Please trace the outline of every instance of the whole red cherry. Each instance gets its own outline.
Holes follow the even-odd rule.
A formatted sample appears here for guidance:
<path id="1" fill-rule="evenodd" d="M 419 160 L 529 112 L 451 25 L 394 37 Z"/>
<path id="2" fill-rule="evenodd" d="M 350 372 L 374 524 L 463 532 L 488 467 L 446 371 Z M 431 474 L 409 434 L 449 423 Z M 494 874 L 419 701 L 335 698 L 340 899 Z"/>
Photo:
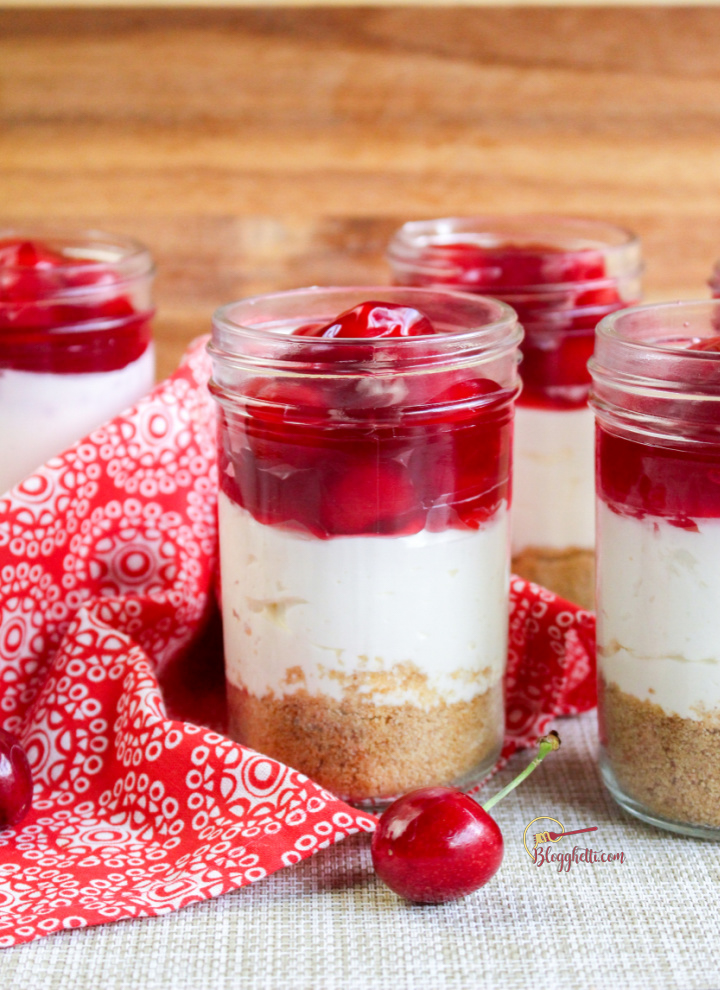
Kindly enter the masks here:
<path id="1" fill-rule="evenodd" d="M 555 731 L 539 739 L 539 752 L 529 765 L 508 784 L 481 806 L 463 792 L 451 787 L 433 786 L 415 790 L 396 800 L 381 816 L 371 846 L 373 864 L 378 875 L 394 892 L 412 902 L 427 904 L 441 903 L 465 896 L 487 883 L 499 869 L 503 856 L 503 837 L 497 824 L 487 812 L 528 776 L 549 753 L 559 748 L 560 740 Z"/>
<path id="2" fill-rule="evenodd" d="M 476 802 L 462 791 L 447 787 L 435 786 L 416 790 L 396 800 L 382 815 L 372 841 L 372 860 L 379 877 L 395 892 L 415 903 L 440 903 L 464 896 L 487 883 L 498 870 L 502 861 L 504 846 L 501 831 L 494 819 Z"/>
<path id="3" fill-rule="evenodd" d="M 32 801 L 32 776 L 25 751 L 16 737 L 7 731 L 0 729 L 0 829 L 18 824 L 26 815 L 30 809 Z"/>
<path id="4" fill-rule="evenodd" d="M 294 335 L 324 338 L 338 338 L 371 339 L 431 335 L 437 332 L 429 318 L 421 312 L 411 307 L 379 301 L 366 301 L 342 313 L 329 323 L 321 326 L 311 325 L 297 329 Z"/>

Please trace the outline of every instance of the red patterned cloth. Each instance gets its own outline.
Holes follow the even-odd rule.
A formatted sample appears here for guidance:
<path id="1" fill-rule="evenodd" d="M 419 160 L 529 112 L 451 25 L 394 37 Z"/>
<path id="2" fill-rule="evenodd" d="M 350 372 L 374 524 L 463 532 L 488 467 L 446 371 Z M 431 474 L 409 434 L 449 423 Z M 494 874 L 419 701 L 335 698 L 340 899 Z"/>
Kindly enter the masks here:
<path id="1" fill-rule="evenodd" d="M 221 734 L 224 715 L 222 656 L 212 595 L 217 561 L 214 408 L 208 393 L 204 340 L 192 346 L 178 371 L 128 413 L 103 426 L 0 499 L 0 726 L 22 737 L 35 776 L 33 810 L 17 828 L 0 831 L 0 948 L 60 930 L 165 913 L 258 880 L 360 830 L 373 831 L 375 818 L 348 806 L 298 772 L 230 741 Z M 554 716 L 582 711 L 594 705 L 594 618 L 541 589 L 514 578 L 508 676 L 508 732 L 504 755 L 533 742 Z"/>

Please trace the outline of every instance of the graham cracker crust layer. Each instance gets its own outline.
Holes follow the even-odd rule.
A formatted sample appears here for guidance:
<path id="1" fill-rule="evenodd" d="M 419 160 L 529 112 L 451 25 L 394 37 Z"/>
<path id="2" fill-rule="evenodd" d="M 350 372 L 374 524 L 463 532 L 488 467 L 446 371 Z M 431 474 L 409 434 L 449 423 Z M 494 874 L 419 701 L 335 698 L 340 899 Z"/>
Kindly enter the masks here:
<path id="1" fill-rule="evenodd" d="M 420 786 L 452 782 L 470 774 L 476 766 L 489 762 L 500 749 L 504 724 L 502 681 L 469 702 L 441 703 L 426 711 L 414 705 L 386 706 L 349 696 L 338 702 L 324 695 L 311 696 L 303 688 L 289 695 L 257 697 L 228 682 L 229 735 L 238 741 L 298 769 L 335 794 L 349 801 L 389 798 Z"/>
<path id="2" fill-rule="evenodd" d="M 512 557 L 512 569 L 514 573 L 528 580 L 546 587 L 567 600 L 589 610 L 593 610 L 595 603 L 594 587 L 595 555 L 593 550 L 571 547 L 558 550 L 551 548 L 530 546 Z"/>
<path id="3" fill-rule="evenodd" d="M 697 825 L 720 826 L 720 718 L 717 713 L 708 714 L 703 720 L 683 718 L 677 715 L 667 715 L 659 705 L 639 699 L 622 691 L 615 684 L 605 684 L 600 680 L 599 710 L 601 739 L 617 781 L 626 794 L 642 804 L 651 812 L 678 822 Z"/>

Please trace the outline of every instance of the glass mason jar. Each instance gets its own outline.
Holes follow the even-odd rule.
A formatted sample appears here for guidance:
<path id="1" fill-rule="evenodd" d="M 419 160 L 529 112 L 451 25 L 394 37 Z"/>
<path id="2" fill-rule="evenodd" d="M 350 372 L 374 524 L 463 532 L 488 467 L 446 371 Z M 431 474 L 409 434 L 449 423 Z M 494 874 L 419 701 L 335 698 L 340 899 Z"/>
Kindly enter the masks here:
<path id="1" fill-rule="evenodd" d="M 524 330 L 521 372 L 523 389 L 516 408 L 514 447 L 514 489 L 512 531 L 512 570 L 589 609 L 594 601 L 594 507 L 593 416 L 587 405 L 590 380 L 586 365 L 592 353 L 595 326 L 602 317 L 640 299 L 641 247 L 635 235 L 608 223 L 555 217 L 516 216 L 452 218 L 407 223 L 393 236 L 387 253 L 397 284 L 442 287 L 481 292 L 503 300 L 515 309 Z"/>
<path id="2" fill-rule="evenodd" d="M 219 404 L 219 511 L 223 618 L 231 736 L 296 768 L 353 802 L 381 802 L 423 784 L 472 782 L 496 762 L 504 731 L 503 678 L 507 651 L 511 423 L 517 390 L 517 349 L 521 334 L 513 310 L 499 302 L 465 294 L 382 287 L 306 289 L 255 298 L 222 307 L 215 315 L 210 350 L 213 368 L 211 389 Z M 349 339 L 294 336 L 333 322 L 338 315 L 363 302 L 378 299 L 425 313 L 439 332 L 431 336 Z"/>
<path id="3" fill-rule="evenodd" d="M 153 387 L 155 367 L 151 335 L 153 262 L 148 251 L 135 241 L 99 232 L 69 232 L 42 238 L 29 231 L 0 230 L 0 432 L 4 454 L 0 462 L 0 492 L 7 490 L 47 460 L 126 408 Z"/>
<path id="4" fill-rule="evenodd" d="M 602 777 L 620 806 L 648 822 L 692 835 L 720 837 L 720 301 L 649 305 L 623 311 L 603 319 L 598 328 L 595 355 L 590 365 L 593 381 L 591 400 L 597 423 L 597 633 Z"/>

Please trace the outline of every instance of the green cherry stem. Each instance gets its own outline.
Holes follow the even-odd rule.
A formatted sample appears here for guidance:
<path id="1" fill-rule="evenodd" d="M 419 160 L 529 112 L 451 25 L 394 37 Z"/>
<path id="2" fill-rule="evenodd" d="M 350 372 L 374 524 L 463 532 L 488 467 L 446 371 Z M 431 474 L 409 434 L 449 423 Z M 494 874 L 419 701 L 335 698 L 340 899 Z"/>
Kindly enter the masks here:
<path id="1" fill-rule="evenodd" d="M 529 765 L 508 784 L 481 806 L 486 813 L 523 781 L 542 761 L 549 753 L 559 748 L 560 744 L 560 738 L 555 731 L 551 731 L 549 734 L 541 738 L 539 742 L 539 752 Z"/>

